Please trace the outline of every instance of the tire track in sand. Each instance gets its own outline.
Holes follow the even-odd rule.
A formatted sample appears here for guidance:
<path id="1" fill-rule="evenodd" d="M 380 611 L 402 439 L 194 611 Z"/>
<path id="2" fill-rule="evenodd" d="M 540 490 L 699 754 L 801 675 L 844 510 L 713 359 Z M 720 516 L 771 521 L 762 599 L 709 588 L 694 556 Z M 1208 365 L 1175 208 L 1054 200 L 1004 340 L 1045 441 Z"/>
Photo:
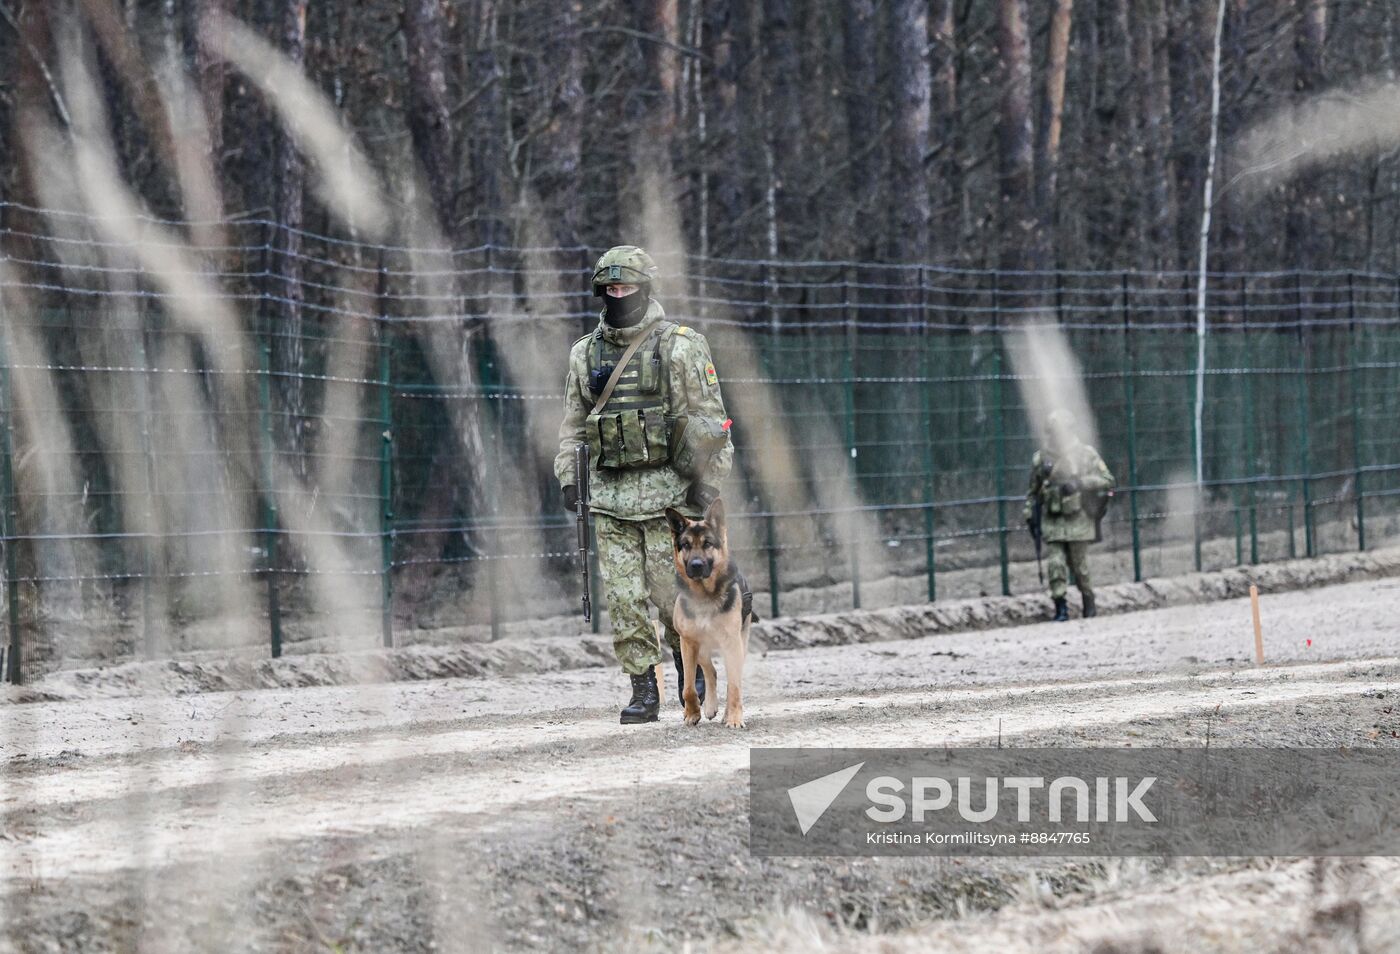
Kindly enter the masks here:
<path id="1" fill-rule="evenodd" d="M 1305 701 L 1355 696 L 1395 681 L 1394 659 L 1343 662 L 1191 678 L 1136 678 L 1035 686 L 912 692 L 769 703 L 750 710 L 751 732 L 732 733 L 713 723 L 699 730 L 662 726 L 650 736 L 631 736 L 625 749 L 519 751 L 525 746 L 618 739 L 617 725 L 603 722 L 456 730 L 415 738 L 296 746 L 287 751 L 219 755 L 186 767 L 175 763 L 129 780 L 124 789 L 120 769 L 65 769 L 18 781 L 11 807 L 41 810 L 0 840 L 0 894 L 22 889 L 39 879 L 101 874 L 220 856 L 245 856 L 291 841 L 321 837 L 402 832 L 446 815 L 488 825 L 494 815 L 560 798 L 599 798 L 638 786 L 702 782 L 747 771 L 751 746 L 873 747 L 967 745 L 995 737 L 999 720 L 1003 738 L 1047 730 L 1068 731 L 1150 718 L 1170 718 L 1215 708 L 1232 712 Z M 415 760 L 517 753 L 521 760 L 480 768 L 413 770 Z M 131 811 L 94 819 L 72 809 L 89 796 L 137 799 Z M 380 778 L 354 778 L 356 771 L 375 764 L 399 766 L 388 785 Z M 179 797 L 213 782 L 220 787 L 191 799 Z M 698 731 L 705 758 L 697 759 L 690 735 Z M 61 810 L 45 818 L 45 795 Z M 1350 679 L 1361 664 L 1370 678 Z"/>

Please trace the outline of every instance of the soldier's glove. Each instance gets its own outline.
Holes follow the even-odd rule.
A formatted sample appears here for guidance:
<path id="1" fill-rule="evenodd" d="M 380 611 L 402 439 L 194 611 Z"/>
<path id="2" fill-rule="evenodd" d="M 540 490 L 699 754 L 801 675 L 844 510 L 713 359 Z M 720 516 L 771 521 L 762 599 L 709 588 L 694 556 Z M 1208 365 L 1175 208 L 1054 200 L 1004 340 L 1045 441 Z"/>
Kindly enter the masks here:
<path id="1" fill-rule="evenodd" d="M 1060 487 L 1061 494 L 1064 496 L 1070 496 L 1079 491 L 1079 485 L 1077 480 L 1073 479 L 1069 479 L 1062 483 Z"/>
<path id="2" fill-rule="evenodd" d="M 564 504 L 564 509 L 571 512 L 575 510 L 578 502 L 578 490 L 576 485 L 567 485 L 562 489 Z"/>
<path id="3" fill-rule="evenodd" d="M 720 496 L 720 491 L 716 488 L 711 487 L 702 483 L 697 482 L 692 484 L 687 493 L 686 500 L 689 504 L 702 512 L 706 511 L 712 502 Z"/>

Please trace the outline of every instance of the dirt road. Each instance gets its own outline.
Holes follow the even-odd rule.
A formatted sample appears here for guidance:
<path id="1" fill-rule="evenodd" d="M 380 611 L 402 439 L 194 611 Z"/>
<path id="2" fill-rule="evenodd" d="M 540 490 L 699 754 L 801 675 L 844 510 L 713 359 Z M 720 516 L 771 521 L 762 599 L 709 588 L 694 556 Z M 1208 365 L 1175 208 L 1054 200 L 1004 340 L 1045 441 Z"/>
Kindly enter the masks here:
<path id="1" fill-rule="evenodd" d="M 1003 744 L 1202 745 L 1207 730 L 1218 745 L 1400 746 L 1400 580 L 1379 580 L 1269 597 L 1264 606 L 1269 665 L 1253 667 L 1248 603 L 1240 601 L 905 641 L 776 652 L 754 659 L 747 677 L 749 729 L 685 728 L 671 696 L 657 725 L 625 728 L 615 724 L 626 683 L 612 670 L 381 685 L 117 698 L 5 706 L 1 725 L 0 950 L 406 950 L 573 949 L 843 946 L 883 940 L 917 949 L 1007 949 L 1008 936 L 1115 939 L 1145 951 L 1175 889 L 1192 895 L 1201 923 L 1244 923 L 1241 906 L 1275 894 L 1284 914 L 1259 921 L 1284 942 L 1314 932 L 1323 890 L 1370 899 L 1361 915 L 1347 907 L 1323 928 L 1369 942 L 1400 910 L 1380 859 L 1315 873 L 1306 862 L 1093 862 L 1070 859 L 757 859 L 747 850 L 747 767 L 749 746 L 925 746 Z M 1217 950 L 1248 950 L 1236 932 L 1205 933 Z"/>

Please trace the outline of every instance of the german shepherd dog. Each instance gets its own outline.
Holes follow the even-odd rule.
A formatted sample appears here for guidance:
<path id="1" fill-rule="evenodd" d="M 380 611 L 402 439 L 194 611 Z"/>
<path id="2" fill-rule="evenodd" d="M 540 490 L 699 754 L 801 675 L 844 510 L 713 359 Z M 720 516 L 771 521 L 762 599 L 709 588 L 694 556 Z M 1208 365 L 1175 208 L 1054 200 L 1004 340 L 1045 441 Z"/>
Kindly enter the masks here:
<path id="1" fill-rule="evenodd" d="M 700 521 L 692 520 L 672 508 L 665 515 L 672 532 L 679 591 L 673 611 L 673 623 L 679 636 L 684 674 L 683 696 L 685 721 L 689 726 L 699 724 L 702 709 L 694 683 L 697 660 L 704 674 L 707 692 L 702 706 L 706 719 L 714 719 L 718 708 L 718 684 L 712 657 L 716 650 L 724 659 L 727 695 L 724 723 L 729 728 L 743 728 L 742 677 L 751 624 L 758 619 L 752 608 L 752 591 L 729 554 L 724 504 L 716 498 Z"/>

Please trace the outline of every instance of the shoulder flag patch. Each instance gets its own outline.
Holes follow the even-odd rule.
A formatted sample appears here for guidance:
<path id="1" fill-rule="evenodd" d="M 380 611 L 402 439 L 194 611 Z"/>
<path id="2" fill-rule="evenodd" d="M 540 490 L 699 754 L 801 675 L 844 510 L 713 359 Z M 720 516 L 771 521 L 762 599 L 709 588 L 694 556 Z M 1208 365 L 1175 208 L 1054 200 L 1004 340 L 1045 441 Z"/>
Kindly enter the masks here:
<path id="1" fill-rule="evenodd" d="M 677 334 L 684 336 L 689 336 L 693 334 L 692 329 L 688 326 L 679 326 L 676 331 Z"/>
<path id="2" fill-rule="evenodd" d="M 705 375 L 707 383 L 712 386 L 717 385 L 717 374 L 713 364 L 708 362 L 705 368 Z"/>

